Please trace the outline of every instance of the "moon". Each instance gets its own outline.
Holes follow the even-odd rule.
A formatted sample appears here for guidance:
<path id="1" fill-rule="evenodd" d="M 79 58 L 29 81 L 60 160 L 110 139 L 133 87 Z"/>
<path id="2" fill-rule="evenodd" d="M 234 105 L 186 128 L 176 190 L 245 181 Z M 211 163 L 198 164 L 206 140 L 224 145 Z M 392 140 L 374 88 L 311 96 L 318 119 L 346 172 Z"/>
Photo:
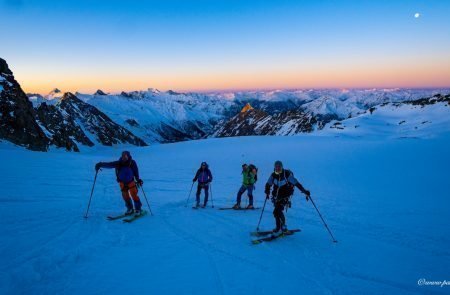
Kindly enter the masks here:
<path id="1" fill-rule="evenodd" d="M 420 13 L 415 13 L 414 17 L 417 19 L 418 18 L 421 16 Z"/>

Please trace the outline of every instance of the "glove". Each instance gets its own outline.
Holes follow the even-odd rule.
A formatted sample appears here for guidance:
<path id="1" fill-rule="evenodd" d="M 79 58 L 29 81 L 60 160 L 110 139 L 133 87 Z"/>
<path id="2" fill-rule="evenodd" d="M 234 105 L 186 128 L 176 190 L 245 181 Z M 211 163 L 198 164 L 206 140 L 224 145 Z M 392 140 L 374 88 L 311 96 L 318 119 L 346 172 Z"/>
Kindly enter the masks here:
<path id="1" fill-rule="evenodd" d="M 98 171 L 101 167 L 101 162 L 97 163 L 95 166 L 95 170 Z"/>
<path id="2" fill-rule="evenodd" d="M 143 181 L 142 179 L 138 179 L 137 182 L 138 185 L 141 186 L 142 186 L 144 182 Z"/>
<path id="3" fill-rule="evenodd" d="M 266 194 L 266 198 L 267 200 L 271 197 L 270 196 L 269 194 Z"/>
<path id="4" fill-rule="evenodd" d="M 306 201 L 309 201 L 310 193 L 310 191 L 306 190 L 303 192 L 306 196 Z"/>
<path id="5" fill-rule="evenodd" d="M 192 181 L 193 182 L 197 181 L 196 180 L 195 177 Z"/>

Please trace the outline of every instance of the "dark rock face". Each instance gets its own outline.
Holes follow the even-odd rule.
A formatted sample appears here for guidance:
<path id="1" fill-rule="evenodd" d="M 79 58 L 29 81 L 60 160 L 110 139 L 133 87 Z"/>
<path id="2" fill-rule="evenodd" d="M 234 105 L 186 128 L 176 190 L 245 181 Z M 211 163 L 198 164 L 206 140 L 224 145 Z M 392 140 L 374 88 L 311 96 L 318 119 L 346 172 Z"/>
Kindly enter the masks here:
<path id="1" fill-rule="evenodd" d="M 86 131 L 96 136 L 99 142 L 104 145 L 111 146 L 114 144 L 121 144 L 126 143 L 140 146 L 144 146 L 148 145 L 144 141 L 110 119 L 110 118 L 93 106 L 82 101 L 71 93 L 65 93 L 58 105 L 58 107 L 67 113 L 72 119 L 81 123 Z"/>
<path id="2" fill-rule="evenodd" d="M 25 147 L 32 150 L 47 151 L 50 144 L 51 145 L 71 151 L 79 151 L 79 145 L 91 146 L 95 144 L 90 138 L 97 138 L 101 144 L 110 146 L 114 144 L 131 144 L 145 147 L 145 142 L 121 126 L 113 122 L 110 118 L 93 106 L 83 102 L 71 93 L 66 93 L 59 102 L 50 104 L 40 95 L 32 95 L 36 108 L 32 104 L 15 79 L 6 62 L 0 58 L 0 138 Z M 60 89 L 53 89 L 52 94 L 60 93 Z M 101 95 L 107 95 L 100 90 L 96 94 Z"/>
<path id="3" fill-rule="evenodd" d="M 262 135 L 291 135 L 303 132 L 312 132 L 315 124 L 319 122 L 313 115 L 304 113 L 301 111 L 293 110 L 276 113 L 272 115 L 260 110 L 251 108 L 250 104 L 247 104 L 242 111 L 233 117 L 227 122 L 217 129 L 213 136 L 218 137 L 243 136 Z"/>
<path id="4" fill-rule="evenodd" d="M 138 127 L 140 126 L 138 122 L 136 120 L 132 119 L 128 119 L 124 121 L 129 125 L 133 127 Z"/>
<path id="5" fill-rule="evenodd" d="M 0 138 L 11 142 L 18 145 L 23 146 L 31 150 L 44 151 L 48 151 L 49 140 L 35 120 L 36 114 L 28 98 L 21 88 L 19 84 L 15 79 L 5 60 L 0 58 Z"/>
<path id="6" fill-rule="evenodd" d="M 161 123 L 161 124 L 158 130 L 156 130 L 161 137 L 163 143 L 169 143 L 182 141 L 191 140 L 192 138 L 187 134 L 179 130 L 174 128 L 171 126 L 164 123 Z"/>
<path id="7" fill-rule="evenodd" d="M 432 105 L 439 102 L 445 102 L 450 103 L 450 94 L 446 95 L 437 94 L 431 97 L 418 99 L 419 100 L 408 101 L 404 102 L 406 103 L 414 105 L 419 105 L 423 107 L 427 105 Z"/>
<path id="8" fill-rule="evenodd" d="M 76 143 L 77 142 L 87 146 L 92 147 L 94 144 L 84 133 L 80 127 L 75 123 L 71 117 L 63 115 L 58 108 L 52 105 L 47 105 L 46 103 L 42 103 L 36 110 L 37 114 L 37 120 L 45 131 L 50 140 L 51 144 L 57 147 L 64 148 L 68 151 L 74 151 L 78 153 L 79 149 Z"/>
<path id="9" fill-rule="evenodd" d="M 253 109 L 248 111 L 239 113 L 233 117 L 216 131 L 214 135 L 216 137 L 246 136 L 257 135 L 265 135 L 262 131 L 258 126 L 259 125 L 270 120 L 271 116 L 264 112 L 260 110 Z"/>
<path id="10" fill-rule="evenodd" d="M 122 91 L 120 95 L 124 97 L 131 98 L 132 96 L 132 95 L 126 92 Z"/>

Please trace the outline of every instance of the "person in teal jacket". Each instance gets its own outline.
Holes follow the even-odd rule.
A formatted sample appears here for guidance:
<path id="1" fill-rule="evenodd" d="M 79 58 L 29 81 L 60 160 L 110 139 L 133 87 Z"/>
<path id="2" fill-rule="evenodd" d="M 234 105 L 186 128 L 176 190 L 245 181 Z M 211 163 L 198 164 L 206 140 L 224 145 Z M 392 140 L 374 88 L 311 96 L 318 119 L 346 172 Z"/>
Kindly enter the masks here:
<path id="1" fill-rule="evenodd" d="M 237 199 L 236 203 L 233 207 L 233 209 L 241 209 L 240 202 L 241 204 L 241 198 L 244 192 L 247 191 L 247 194 L 249 199 L 249 203 L 246 209 L 254 209 L 253 202 L 253 192 L 255 188 L 255 183 L 257 180 L 257 170 L 255 166 L 251 164 L 250 165 L 244 164 L 242 166 L 242 184 L 237 194 Z"/>

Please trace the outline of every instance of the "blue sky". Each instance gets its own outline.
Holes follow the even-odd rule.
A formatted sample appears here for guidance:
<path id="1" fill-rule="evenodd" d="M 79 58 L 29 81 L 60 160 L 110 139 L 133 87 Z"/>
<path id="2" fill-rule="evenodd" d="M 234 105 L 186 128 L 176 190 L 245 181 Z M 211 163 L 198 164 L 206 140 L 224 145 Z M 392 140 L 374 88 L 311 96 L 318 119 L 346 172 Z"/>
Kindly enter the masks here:
<path id="1" fill-rule="evenodd" d="M 362 87 L 425 87 L 450 86 L 450 1 L 384 1 L 187 1 L 28 1 L 0 0 L 0 26 L 2 30 L 0 56 L 6 59 L 25 90 L 44 93 L 54 87 L 70 90 L 92 91 L 97 88 L 113 91 L 151 88 L 182 90 L 251 89 L 257 88 Z M 414 17 L 414 13 L 421 13 L 419 18 Z"/>

